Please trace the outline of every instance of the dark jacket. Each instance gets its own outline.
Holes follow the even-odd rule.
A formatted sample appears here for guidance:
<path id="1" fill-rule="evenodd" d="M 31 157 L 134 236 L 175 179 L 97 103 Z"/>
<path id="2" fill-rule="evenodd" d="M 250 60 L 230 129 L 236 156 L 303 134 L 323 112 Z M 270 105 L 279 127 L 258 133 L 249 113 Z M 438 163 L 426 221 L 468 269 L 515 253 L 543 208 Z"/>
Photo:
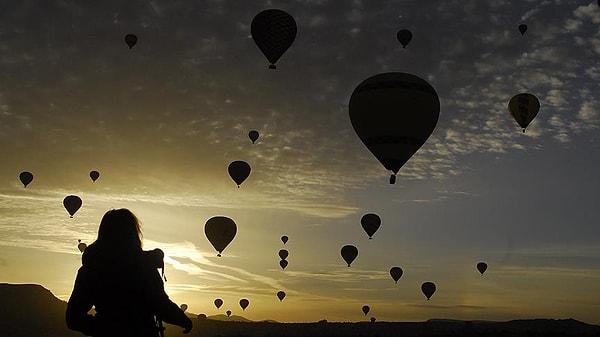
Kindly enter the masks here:
<path id="1" fill-rule="evenodd" d="M 191 327 L 191 321 L 177 305 L 170 300 L 164 290 L 163 283 L 156 266 L 156 258 L 139 249 L 126 252 L 118 252 L 100 247 L 95 243 L 86 248 L 82 257 L 82 266 L 78 271 L 73 290 L 66 311 L 66 323 L 69 328 L 94 337 L 116 336 L 139 337 L 158 337 L 154 316 L 159 317 L 165 322 L 185 327 Z M 95 315 L 88 314 L 93 305 L 95 309 Z"/>

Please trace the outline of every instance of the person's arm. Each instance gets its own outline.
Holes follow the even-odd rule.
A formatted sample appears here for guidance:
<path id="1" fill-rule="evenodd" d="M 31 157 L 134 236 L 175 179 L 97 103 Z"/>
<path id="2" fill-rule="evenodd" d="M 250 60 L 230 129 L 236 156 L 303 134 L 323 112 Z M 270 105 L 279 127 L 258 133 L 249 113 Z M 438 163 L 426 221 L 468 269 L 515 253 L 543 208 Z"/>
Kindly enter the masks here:
<path id="1" fill-rule="evenodd" d="M 190 318 L 186 316 L 179 306 L 170 300 L 164 289 L 163 282 L 157 270 L 154 268 L 148 273 L 147 280 L 147 297 L 151 305 L 155 310 L 156 316 L 165 322 L 183 327 L 184 329 L 183 333 L 188 333 L 192 328 L 192 322 Z"/>
<path id="2" fill-rule="evenodd" d="M 72 330 L 79 331 L 89 336 L 93 335 L 94 329 L 94 316 L 88 314 L 93 305 L 90 286 L 91 278 L 82 266 L 78 271 L 73 290 L 68 302 L 65 316 L 67 327 Z"/>

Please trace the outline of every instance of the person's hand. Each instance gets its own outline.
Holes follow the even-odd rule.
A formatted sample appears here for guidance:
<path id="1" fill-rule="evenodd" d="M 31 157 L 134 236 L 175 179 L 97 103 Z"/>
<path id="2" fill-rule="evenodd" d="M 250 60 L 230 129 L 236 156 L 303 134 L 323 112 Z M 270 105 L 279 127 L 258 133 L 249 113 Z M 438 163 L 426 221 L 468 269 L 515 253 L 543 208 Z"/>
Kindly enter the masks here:
<path id="1" fill-rule="evenodd" d="M 183 334 L 188 334 L 191 330 L 193 326 L 192 320 L 188 318 L 187 323 L 184 327 Z"/>

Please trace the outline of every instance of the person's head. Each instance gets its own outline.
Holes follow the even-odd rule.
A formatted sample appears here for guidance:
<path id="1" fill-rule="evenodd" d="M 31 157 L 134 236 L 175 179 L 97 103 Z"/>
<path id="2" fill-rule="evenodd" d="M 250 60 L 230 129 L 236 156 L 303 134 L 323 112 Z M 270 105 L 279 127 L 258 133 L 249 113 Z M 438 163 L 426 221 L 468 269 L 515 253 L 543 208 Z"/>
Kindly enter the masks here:
<path id="1" fill-rule="evenodd" d="M 113 209 L 106 212 L 101 221 L 98 232 L 98 236 L 96 241 L 100 244 L 105 245 L 117 250 L 126 249 L 142 249 L 142 234 L 140 222 L 136 216 L 129 210 L 124 208 L 119 209 Z"/>

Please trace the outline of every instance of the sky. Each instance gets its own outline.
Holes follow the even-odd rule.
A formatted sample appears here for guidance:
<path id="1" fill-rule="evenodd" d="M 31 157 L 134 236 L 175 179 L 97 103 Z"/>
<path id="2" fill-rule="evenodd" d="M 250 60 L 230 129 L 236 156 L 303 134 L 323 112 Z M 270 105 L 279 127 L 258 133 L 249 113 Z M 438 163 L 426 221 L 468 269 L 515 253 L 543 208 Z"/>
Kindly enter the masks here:
<path id="1" fill-rule="evenodd" d="M 166 254 L 166 290 L 173 302 L 188 304 L 189 313 L 219 314 L 228 310 L 253 320 L 271 319 L 283 322 L 340 321 L 418 321 L 434 318 L 501 320 L 524 318 L 572 318 L 600 325 L 600 235 L 598 202 L 600 154 L 600 8 L 595 1 L 361 1 L 323 0 L 289 1 L 171 0 L 102 2 L 10 0 L 0 4 L 0 283 L 39 283 L 67 301 L 81 260 L 76 240 L 93 243 L 101 217 L 109 208 L 130 208 L 142 221 L 145 249 L 161 248 Z M 404 72 L 420 76 L 434 87 L 440 99 L 440 118 L 430 138 L 400 171 L 395 185 L 388 184 L 389 173 L 360 141 L 349 120 L 348 102 L 355 87 L 368 77 L 385 72 Z M 273 71 L 250 35 L 250 23 L 256 14 L 269 7 L 284 10 L 295 18 L 298 34 Z M 237 235 L 219 258 L 204 233 L 204 223 L 213 216 L 229 216 L 237 225 Z M 512 95 L 529 91 L 540 99 L 541 109 L 524 134 L 506 108 Z M 226 172 L 229 162 L 246 160 L 253 169 L 239 189 Z M 378 213 L 383 223 L 370 241 L 359 223 L 365 213 Z M 71 219 L 61 204 L 64 196 L 79 195 L 84 205 Z M 349 269 L 339 253 L 346 244 L 356 245 L 360 254 Z M 395 38 L 398 29 L 412 30 L 412 42 L 404 49 Z M 419 286 L 428 280 L 436 284 L 437 292 L 427 301 Z M 34 173 L 34 181 L 25 189 L 17 177 L 22 170 Z M 281 270 L 277 253 L 282 248 L 289 250 L 288 268 Z M 388 273 L 393 265 L 405 272 L 396 285 Z M 138 35 L 138 43 L 130 50 L 123 40 L 129 32 Z M 483 276 L 474 267 L 482 260 L 490 266 Z M 261 136 L 253 145 L 247 134 L 257 129 Z M 244 312 L 237 303 L 243 297 L 251 302 Z M 101 177 L 93 183 L 87 174 L 94 169 Z M 529 26 L 524 36 L 517 29 L 522 22 Z M 288 294 L 282 302 L 275 296 L 280 289 Z M 219 310 L 212 303 L 217 297 L 225 302 Z M 366 317 L 360 309 L 365 304 L 372 309 Z M 290 237 L 284 246 L 280 236 Z"/>

